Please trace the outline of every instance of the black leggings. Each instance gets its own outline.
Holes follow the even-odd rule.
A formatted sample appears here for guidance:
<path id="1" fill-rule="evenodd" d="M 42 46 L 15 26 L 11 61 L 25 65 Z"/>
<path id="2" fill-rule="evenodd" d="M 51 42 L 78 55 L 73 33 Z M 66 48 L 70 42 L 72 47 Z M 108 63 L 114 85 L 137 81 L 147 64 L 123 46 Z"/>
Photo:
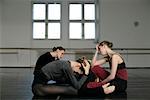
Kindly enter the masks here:
<path id="1" fill-rule="evenodd" d="M 87 88 L 87 84 L 90 82 L 95 81 L 96 77 L 96 76 L 91 70 L 86 81 L 82 87 L 78 90 L 78 95 L 80 96 L 84 96 L 88 97 L 86 96 L 91 97 L 103 97 L 105 94 L 103 89 L 101 85 L 101 87 L 93 88 Z"/>
<path id="2" fill-rule="evenodd" d="M 127 80 L 123 80 L 119 78 L 115 78 L 114 80 L 110 81 L 110 85 L 114 85 L 115 87 L 115 92 L 122 92 L 126 90 L 127 88 Z"/>
<path id="3" fill-rule="evenodd" d="M 95 80 L 96 78 L 95 74 L 93 72 L 90 72 L 89 76 L 88 74 L 88 78 L 84 85 L 80 88 L 82 89 L 79 89 L 78 94 L 82 96 L 82 95 L 85 96 L 95 96 L 93 97 L 99 96 L 97 97 L 101 96 L 100 97 L 102 96 L 102 98 L 105 94 L 103 89 L 102 86 L 95 88 L 87 88 L 87 84 L 90 82 Z M 127 87 L 127 81 L 125 80 L 119 79 L 121 78 L 116 78 L 108 83 L 110 83 L 110 85 L 114 85 L 115 87 L 115 91 L 113 92 L 118 93 L 119 92 L 120 93 L 125 91 Z"/>
<path id="4" fill-rule="evenodd" d="M 69 85 L 68 84 L 58 85 L 46 84 L 48 85 L 39 84 L 37 84 L 32 87 L 32 91 L 35 96 L 42 96 L 57 95 L 77 95 L 77 89 L 76 89 Z"/>

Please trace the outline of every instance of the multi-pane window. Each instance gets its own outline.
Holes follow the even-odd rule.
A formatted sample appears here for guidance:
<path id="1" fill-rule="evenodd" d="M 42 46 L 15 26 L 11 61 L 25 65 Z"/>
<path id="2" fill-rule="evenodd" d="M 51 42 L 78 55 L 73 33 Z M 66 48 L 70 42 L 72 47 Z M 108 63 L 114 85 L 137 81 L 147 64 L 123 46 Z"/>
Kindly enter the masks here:
<path id="1" fill-rule="evenodd" d="M 33 14 L 33 18 L 32 16 L 33 24 L 33 39 L 61 39 L 61 33 L 65 32 L 62 30 L 61 29 L 62 24 L 65 22 L 69 21 L 69 28 L 68 25 L 62 27 L 65 27 L 62 29 L 68 29 L 69 31 L 69 39 L 95 39 L 96 32 L 94 31 L 96 30 L 95 27 L 96 20 L 95 19 L 95 3 L 83 3 L 85 2 L 79 3 L 67 3 L 69 7 L 65 10 L 61 8 L 67 8 L 65 7 L 61 7 L 63 2 L 59 3 L 51 3 L 45 2 L 47 3 L 33 3 L 33 10 L 32 8 Z M 65 11 L 65 16 L 70 19 L 67 20 L 65 19 L 60 19 L 65 17 L 62 17 L 61 11 Z M 70 12 L 67 12 L 68 11 Z M 65 20 L 67 21 L 64 21 Z"/>
<path id="2" fill-rule="evenodd" d="M 93 3 L 70 3 L 69 6 L 69 38 L 72 39 L 95 39 L 95 4 Z"/>
<path id="3" fill-rule="evenodd" d="M 44 3 L 40 4 L 38 3 L 34 3 L 33 6 L 33 39 L 60 39 L 61 37 L 61 23 L 60 25 L 61 17 L 61 4 L 59 3 Z"/>

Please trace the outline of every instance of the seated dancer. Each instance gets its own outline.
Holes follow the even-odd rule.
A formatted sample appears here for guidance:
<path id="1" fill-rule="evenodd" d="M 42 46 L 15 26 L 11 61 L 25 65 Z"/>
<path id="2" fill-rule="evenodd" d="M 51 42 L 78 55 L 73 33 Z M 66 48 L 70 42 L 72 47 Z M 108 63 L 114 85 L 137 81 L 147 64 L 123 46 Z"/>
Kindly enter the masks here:
<path id="1" fill-rule="evenodd" d="M 92 94 L 92 90 L 93 91 L 95 95 L 97 93 L 98 96 L 99 92 L 95 92 L 95 90 L 100 90 L 101 86 L 106 83 L 109 83 L 108 86 L 112 86 L 106 91 L 103 92 L 109 92 L 105 94 L 109 94 L 110 92 L 114 92 L 113 93 L 125 91 L 127 87 L 127 83 L 128 75 L 125 63 L 122 56 L 118 53 L 114 52 L 111 48 L 112 48 L 112 43 L 108 41 L 104 41 L 98 44 L 97 44 L 96 48 L 96 52 L 92 60 L 92 65 L 91 72 L 95 74 L 97 78 L 93 78 L 96 79 L 98 78 L 98 80 L 94 81 L 96 80 L 91 81 L 86 84 L 86 88 L 83 88 L 84 91 L 87 91 L 87 89 L 91 92 L 85 93 L 88 94 Z M 107 63 L 105 62 L 109 62 L 110 68 L 111 71 L 109 72 L 105 70 L 105 69 L 101 67 L 101 65 Z M 103 59 L 97 60 L 97 55 L 99 51 L 104 57 Z"/>
<path id="2" fill-rule="evenodd" d="M 34 77 L 37 73 L 38 75 L 39 69 L 40 71 L 42 67 L 49 63 L 53 61 L 58 60 L 62 58 L 63 58 L 63 57 L 65 53 L 65 48 L 61 47 L 63 46 L 57 46 L 59 47 L 54 47 L 53 46 L 52 51 L 49 51 L 45 53 L 38 57 L 38 59 L 37 59 L 33 74 L 34 74 Z M 55 81 L 51 80 L 46 83 L 48 84 L 57 83 Z"/>

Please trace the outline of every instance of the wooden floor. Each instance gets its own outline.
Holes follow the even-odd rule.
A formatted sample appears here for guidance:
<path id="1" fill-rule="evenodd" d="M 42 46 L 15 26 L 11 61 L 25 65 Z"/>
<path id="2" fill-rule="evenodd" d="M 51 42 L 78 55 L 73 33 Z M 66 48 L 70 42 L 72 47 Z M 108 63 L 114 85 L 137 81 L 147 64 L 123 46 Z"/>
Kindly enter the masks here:
<path id="1" fill-rule="evenodd" d="M 88 98 L 90 97 L 85 98 L 81 98 L 73 97 L 75 98 L 67 97 L 62 97 L 58 96 L 50 99 L 51 98 L 33 98 L 33 95 L 31 91 L 31 85 L 33 78 L 32 71 L 33 73 L 33 68 L 0 68 L 0 100 L 81 100 L 85 99 L 92 100 L 114 100 L 118 99 L 131 100 L 150 100 L 150 68 L 142 69 L 128 69 L 129 76 L 128 87 L 126 93 L 121 94 L 113 96 L 111 96 L 103 98 Z"/>

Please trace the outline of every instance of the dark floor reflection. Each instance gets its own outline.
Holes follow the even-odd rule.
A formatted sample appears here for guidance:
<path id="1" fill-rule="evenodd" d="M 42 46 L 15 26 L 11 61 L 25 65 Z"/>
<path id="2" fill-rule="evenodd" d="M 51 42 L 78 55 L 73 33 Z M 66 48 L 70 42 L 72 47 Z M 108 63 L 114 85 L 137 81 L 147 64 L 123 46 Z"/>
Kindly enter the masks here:
<path id="1" fill-rule="evenodd" d="M 105 99 L 118 99 L 116 100 L 120 99 L 123 100 L 127 100 L 127 94 L 125 90 L 124 92 L 116 93 L 115 93 L 105 96 Z"/>
<path id="2" fill-rule="evenodd" d="M 112 100 L 111 99 L 117 100 L 115 99 L 120 100 L 118 99 L 123 100 L 127 100 L 127 93 L 126 92 L 122 92 L 120 93 L 115 93 L 103 96 L 99 97 L 92 97 L 86 96 L 82 97 L 74 96 L 58 96 L 54 95 L 43 97 L 34 96 L 32 99 L 33 100 L 86 100 L 84 99 L 93 100 L 110 100 L 108 99 Z"/>

